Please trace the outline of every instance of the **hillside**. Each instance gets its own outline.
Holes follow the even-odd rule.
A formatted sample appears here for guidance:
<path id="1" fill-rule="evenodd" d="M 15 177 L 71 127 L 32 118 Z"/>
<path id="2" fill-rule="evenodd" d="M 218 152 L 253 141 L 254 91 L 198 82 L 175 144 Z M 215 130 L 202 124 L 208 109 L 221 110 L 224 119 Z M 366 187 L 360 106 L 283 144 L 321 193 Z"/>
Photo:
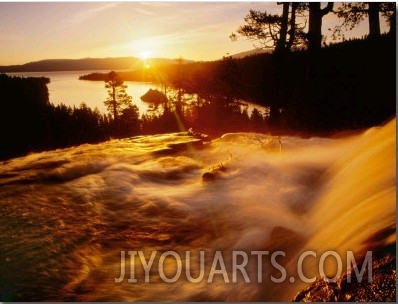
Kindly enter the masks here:
<path id="1" fill-rule="evenodd" d="M 254 49 L 252 50 L 246 51 L 231 55 L 230 57 L 233 59 L 242 59 L 246 57 L 258 55 L 263 54 L 271 54 L 272 52 L 272 50 L 268 49 L 267 50 L 263 49 Z"/>

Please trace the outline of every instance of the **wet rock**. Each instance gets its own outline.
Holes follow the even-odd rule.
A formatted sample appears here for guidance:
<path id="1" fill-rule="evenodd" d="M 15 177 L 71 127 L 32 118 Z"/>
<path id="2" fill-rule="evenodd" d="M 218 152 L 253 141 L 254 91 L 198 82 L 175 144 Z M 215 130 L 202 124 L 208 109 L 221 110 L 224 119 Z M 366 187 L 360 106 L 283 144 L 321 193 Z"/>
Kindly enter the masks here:
<path id="1" fill-rule="evenodd" d="M 381 257 L 377 257 L 372 264 L 372 272 L 373 278 L 371 282 L 367 282 L 368 271 L 367 267 L 362 279 L 361 283 L 354 279 L 355 275 L 352 276 L 353 279 L 351 283 L 348 282 L 348 273 L 344 273 L 335 283 L 328 283 L 322 279 L 318 279 L 312 284 L 304 290 L 298 293 L 293 300 L 296 302 L 333 302 L 337 301 L 341 302 L 345 301 L 366 302 L 396 302 L 396 255 L 389 253 Z M 354 273 L 353 269 L 350 270 Z"/>
<path id="2" fill-rule="evenodd" d="M 217 175 L 217 173 L 215 172 L 205 172 L 202 176 L 202 180 L 206 182 L 210 181 L 214 181 L 216 179 Z"/>
<path id="3" fill-rule="evenodd" d="M 227 169 L 222 162 L 221 164 L 214 166 L 213 167 L 211 170 L 204 173 L 203 173 L 202 177 L 202 181 L 207 182 L 216 180 L 220 173 L 223 173 L 227 171 Z"/>

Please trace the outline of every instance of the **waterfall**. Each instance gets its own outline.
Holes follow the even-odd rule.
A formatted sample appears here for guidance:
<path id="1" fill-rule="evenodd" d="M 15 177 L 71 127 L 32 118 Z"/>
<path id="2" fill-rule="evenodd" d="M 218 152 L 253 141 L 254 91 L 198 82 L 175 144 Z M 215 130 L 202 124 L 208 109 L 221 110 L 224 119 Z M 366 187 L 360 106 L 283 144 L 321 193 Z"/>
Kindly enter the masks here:
<path id="1" fill-rule="evenodd" d="M 290 136 L 275 138 L 265 134 L 230 133 L 203 146 L 186 133 L 178 133 L 138 137 L 33 154 L 4 162 L 0 169 L 0 299 L 20 301 L 246 301 L 291 300 L 295 293 L 307 285 L 298 277 L 298 262 L 303 253 L 313 251 L 317 257 L 307 256 L 301 270 L 308 279 L 319 275 L 319 260 L 323 253 L 333 251 L 341 257 L 344 270 L 348 250 L 359 261 L 367 251 L 377 251 L 395 243 L 396 189 L 395 119 L 384 126 L 372 128 L 360 134 L 336 138 L 300 138 Z M 336 272 L 336 258 L 330 257 L 324 260 L 325 275 L 333 277 Z M 143 257 L 147 263 L 156 250 L 147 283 Z M 186 267 L 195 279 L 201 274 L 201 263 L 204 271 L 203 279 L 193 283 L 187 278 Z M 179 277 L 172 283 L 165 282 L 164 277 L 176 278 L 180 265 L 182 270 Z M 119 280 L 123 268 L 125 277 Z M 269 252 L 260 257 L 259 252 Z"/>

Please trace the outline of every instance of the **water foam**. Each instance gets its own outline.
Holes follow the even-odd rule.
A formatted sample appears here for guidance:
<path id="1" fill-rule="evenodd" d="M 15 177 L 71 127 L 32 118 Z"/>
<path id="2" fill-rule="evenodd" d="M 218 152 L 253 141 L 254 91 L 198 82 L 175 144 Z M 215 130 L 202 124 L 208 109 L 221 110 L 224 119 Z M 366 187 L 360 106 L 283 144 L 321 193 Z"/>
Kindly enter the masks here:
<path id="1" fill-rule="evenodd" d="M 371 237 L 395 224 L 395 120 L 385 127 L 374 129 L 357 136 L 337 139 L 284 137 L 279 140 L 262 134 L 239 133 L 226 135 L 201 148 L 194 139 L 185 134 L 171 134 L 139 137 L 34 154 L 8 161 L 0 169 L 1 238 L 0 269 L 3 296 L 16 300 L 89 301 L 246 301 L 289 300 L 302 284 L 289 282 L 274 284 L 269 279 L 261 283 L 225 283 L 219 278 L 212 283 L 203 282 L 194 284 L 182 279 L 172 284 L 163 283 L 156 275 L 150 283 L 114 283 L 120 271 L 120 251 L 141 250 L 149 255 L 151 250 L 184 252 L 189 249 L 193 256 L 201 250 L 206 252 L 206 272 L 210 267 L 215 251 L 223 251 L 226 264 L 231 263 L 231 252 L 238 249 L 247 252 L 255 250 L 284 250 L 287 256 L 281 263 L 286 267 L 289 277 L 294 274 L 298 254 L 305 250 L 321 251 L 334 249 L 340 252 L 352 250 L 361 254 L 368 248 L 382 247 L 395 241 L 395 233 L 378 242 Z M 202 175 L 207 172 L 216 172 L 214 180 L 202 181 Z M 249 263 L 248 273 L 257 273 L 256 265 Z M 307 270 L 309 275 L 318 271 L 312 264 Z M 264 268 L 264 277 L 274 273 L 272 269 Z M 198 260 L 192 263 L 193 272 L 199 269 Z M 143 276 L 143 270 L 137 268 L 137 277 Z"/>

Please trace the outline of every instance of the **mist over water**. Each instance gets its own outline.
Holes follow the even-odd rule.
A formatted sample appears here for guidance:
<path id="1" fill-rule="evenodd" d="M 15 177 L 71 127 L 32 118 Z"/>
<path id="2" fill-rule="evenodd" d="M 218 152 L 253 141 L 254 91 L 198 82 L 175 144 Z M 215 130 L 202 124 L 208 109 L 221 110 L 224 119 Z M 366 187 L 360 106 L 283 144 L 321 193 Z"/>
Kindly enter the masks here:
<path id="1" fill-rule="evenodd" d="M 138 137 L 34 154 L 5 162 L 0 168 L 0 293 L 3 299 L 15 300 L 82 301 L 245 301 L 290 300 L 304 284 L 297 279 L 292 284 L 288 278 L 296 275 L 297 260 L 301 252 L 312 250 L 320 254 L 328 250 L 336 250 L 344 258 L 348 249 L 360 257 L 368 250 L 376 250 L 395 242 L 396 190 L 395 119 L 385 126 L 373 128 L 362 134 L 338 139 L 282 137 L 281 142 L 264 134 L 240 133 L 227 134 L 203 147 L 198 147 L 193 138 L 182 133 Z M 232 283 L 231 262 L 232 250 L 251 251 L 284 251 L 287 256 L 278 258 L 278 262 L 286 268 L 288 279 L 280 283 L 272 283 L 269 276 L 280 277 L 281 273 L 265 262 L 262 272 L 264 280 L 259 284 L 255 279 L 258 274 L 257 260 L 252 258 L 246 268 L 252 282 L 247 284 L 239 273 L 237 283 Z M 180 279 L 173 283 L 164 283 L 159 276 L 158 262 L 160 254 L 167 251 L 177 251 L 184 260 L 186 250 L 191 252 L 190 264 L 192 276 L 199 274 L 199 251 L 205 251 L 205 277 L 200 283 L 191 283 L 186 278 L 184 269 Z M 144 251 L 147 259 L 153 250 L 159 251 L 151 271 L 150 283 L 144 283 L 144 270 L 136 257 L 135 273 L 138 283 L 128 283 L 130 261 L 127 261 L 126 279 L 120 283 L 114 283 L 120 274 L 120 251 Z M 222 275 L 215 275 L 212 283 L 206 282 L 216 250 L 222 252 L 230 283 L 225 283 Z M 304 269 L 307 277 L 319 275 L 316 260 L 309 259 Z M 175 260 L 169 258 L 163 269 L 171 278 L 175 272 Z M 214 180 L 202 181 L 204 172 L 215 172 Z M 334 264 L 329 262 L 324 268 L 333 276 Z"/>

